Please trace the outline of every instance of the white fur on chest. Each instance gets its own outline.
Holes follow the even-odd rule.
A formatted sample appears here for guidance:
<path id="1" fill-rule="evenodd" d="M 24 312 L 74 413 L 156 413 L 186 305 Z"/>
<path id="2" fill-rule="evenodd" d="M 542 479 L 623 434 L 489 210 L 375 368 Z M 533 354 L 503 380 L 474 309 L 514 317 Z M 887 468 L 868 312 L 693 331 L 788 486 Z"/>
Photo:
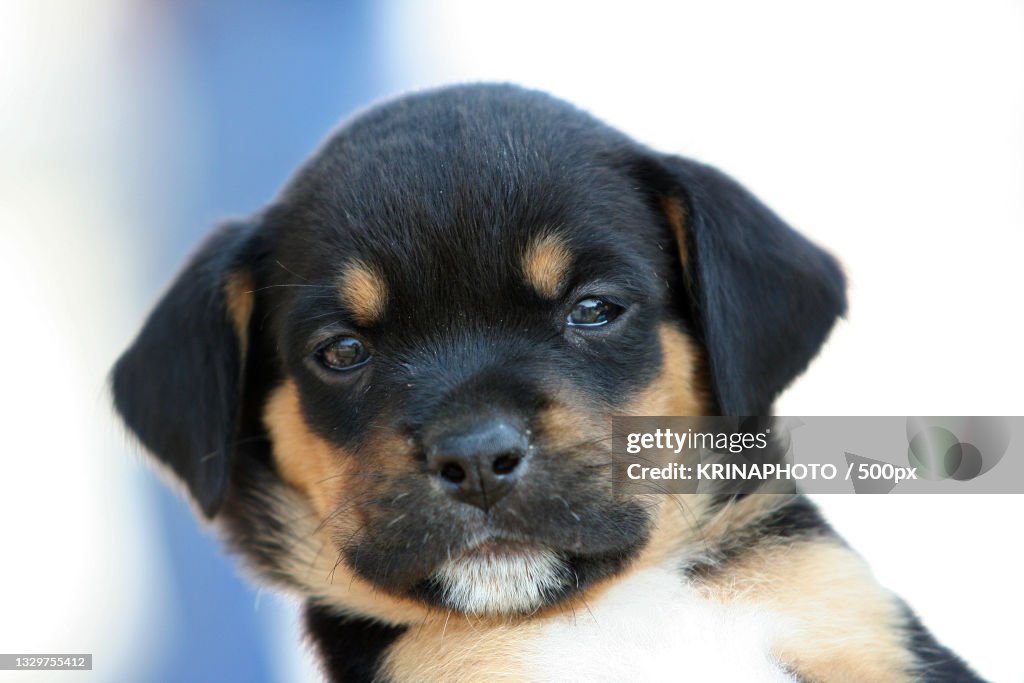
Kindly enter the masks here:
<path id="1" fill-rule="evenodd" d="M 784 624 L 778 615 L 749 606 L 725 605 L 705 600 L 677 574 L 661 568 L 644 569 L 613 586 L 588 605 L 590 609 L 552 619 L 521 644 L 520 656 L 523 669 L 532 681 L 685 681 L 789 682 L 797 680 L 784 671 L 770 653 L 770 648 Z"/>

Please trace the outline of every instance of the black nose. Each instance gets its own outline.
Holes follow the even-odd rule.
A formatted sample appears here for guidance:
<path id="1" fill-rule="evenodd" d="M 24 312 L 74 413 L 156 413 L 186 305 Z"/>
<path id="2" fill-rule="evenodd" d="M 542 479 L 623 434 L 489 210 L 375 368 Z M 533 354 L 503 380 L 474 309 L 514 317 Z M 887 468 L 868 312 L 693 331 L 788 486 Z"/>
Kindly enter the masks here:
<path id="1" fill-rule="evenodd" d="M 515 422 L 499 418 L 473 423 L 464 427 L 438 435 L 428 447 L 427 464 L 449 494 L 457 499 L 486 511 L 511 490 L 522 473 L 528 452 L 528 439 L 524 431 Z"/>

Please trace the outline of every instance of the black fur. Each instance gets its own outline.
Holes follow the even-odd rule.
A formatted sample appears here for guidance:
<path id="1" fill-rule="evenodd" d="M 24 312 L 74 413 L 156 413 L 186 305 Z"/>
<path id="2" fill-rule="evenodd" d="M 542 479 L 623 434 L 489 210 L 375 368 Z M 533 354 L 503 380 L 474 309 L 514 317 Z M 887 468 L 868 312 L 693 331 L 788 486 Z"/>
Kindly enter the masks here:
<path id="1" fill-rule="evenodd" d="M 921 680 L 931 683 L 984 683 L 984 679 L 980 678 L 968 665 L 948 648 L 939 643 L 925 627 L 914 612 L 905 607 L 906 627 L 910 640 L 910 649 L 916 656 L 920 664 L 920 672 Z"/>
<path id="2" fill-rule="evenodd" d="M 225 292 L 228 275 L 248 268 L 252 258 L 247 247 L 253 229 L 246 223 L 230 223 L 214 233 L 200 247 L 149 316 L 132 346 L 120 357 L 112 372 L 111 378 L 115 407 L 145 448 L 170 467 L 186 485 L 207 516 L 213 516 L 223 500 L 228 485 L 229 463 L 234 443 L 243 384 L 241 342 L 229 316 Z"/>
<path id="3" fill-rule="evenodd" d="M 715 168 L 679 157 L 662 157 L 658 160 L 670 179 L 657 181 L 662 190 L 686 198 L 688 251 L 693 255 L 692 275 L 694 287 L 689 291 L 709 358 L 713 389 L 722 415 L 769 415 L 774 398 L 802 371 L 818 351 L 837 318 L 846 311 L 845 278 L 835 259 L 792 229 L 746 189 Z"/>
<path id="4" fill-rule="evenodd" d="M 354 444 L 367 435 L 366 425 L 394 394 L 326 386 L 308 371 L 306 340 L 319 321 L 332 313 L 343 322 L 346 314 L 323 297 L 342 258 L 365 257 L 380 266 L 397 302 L 380 325 L 389 335 L 375 340 L 378 356 L 420 371 L 388 380 L 389 387 L 414 383 L 430 401 L 432 388 L 500 359 L 518 375 L 531 371 L 586 379 L 577 386 L 591 400 L 617 400 L 650 380 L 659 360 L 653 327 L 661 318 L 674 316 L 703 339 L 709 357 L 713 391 L 724 414 L 765 414 L 776 394 L 803 369 L 844 306 L 842 277 L 832 258 L 793 231 L 738 185 L 715 170 L 685 160 L 658 156 L 566 104 L 537 93 L 495 86 L 451 89 L 407 98 L 370 112 L 344 128 L 294 180 L 279 200 L 252 226 L 235 223 L 210 238 L 165 295 L 112 373 L 116 407 L 144 445 L 180 475 L 207 514 L 214 514 L 225 493 L 242 385 L 238 340 L 226 315 L 223 283 L 232 269 L 256 268 L 259 249 L 246 242 L 273 243 L 277 270 L 267 268 L 257 305 L 278 313 L 260 322 L 282 353 L 277 363 L 299 379 L 311 417 L 335 438 Z M 576 283 L 604 279 L 606 288 L 632 304 L 630 324 L 607 342 L 597 335 L 574 356 L 551 356 L 545 317 L 561 317 L 511 274 L 496 273 L 493 263 L 512 264 L 531 237 L 554 225 L 578 253 Z M 654 191 L 677 195 L 687 203 L 690 220 L 686 230 L 696 267 L 695 291 L 666 301 L 664 287 L 680 278 L 670 235 L 649 199 Z M 418 393 L 408 392 L 402 399 L 405 426 L 412 431 L 436 416 Z M 456 343 L 459 353 L 425 364 L 424 339 L 432 336 L 438 344 Z M 336 420 L 340 394 L 347 419 Z M 530 392 L 513 390 L 504 393 L 530 400 Z M 538 330 L 532 337 L 516 333 L 526 326 Z M 353 390 L 362 393 L 360 401 L 344 400 Z"/>
<path id="5" fill-rule="evenodd" d="M 111 374 L 115 404 L 129 429 L 184 482 L 205 513 L 227 527 L 232 544 L 263 577 L 302 590 L 286 559 L 295 547 L 294 519 L 282 518 L 282 495 L 296 495 L 277 473 L 262 415 L 268 396 L 287 378 L 296 385 L 304 425 L 330 446 L 351 453 L 360 471 L 343 511 L 359 510 L 359 533 L 333 537 L 339 560 L 380 591 L 446 607 L 432 571 L 480 538 L 534 542 L 559 553 L 566 573 L 545 598 L 552 604 L 623 568 L 645 544 L 652 520 L 642 504 L 610 493 L 601 434 L 561 446 L 541 418 L 553 407 L 567 405 L 596 419 L 620 413 L 663 369 L 659 332 L 666 326 L 693 336 L 706 356 L 715 409 L 726 415 L 767 415 L 777 394 L 804 369 L 845 307 L 844 279 L 834 259 L 791 229 L 738 184 L 711 167 L 653 152 L 560 100 L 510 86 L 465 86 L 412 95 L 369 111 L 341 128 L 297 174 L 274 202 L 250 221 L 228 225 L 205 242 L 159 303 Z M 525 480 L 487 512 L 449 499 L 430 482 L 424 445 L 438 432 L 475 416 L 509 414 L 530 429 L 532 450 Z M 335 680 L 372 680 L 381 655 L 401 630 L 309 604 L 306 627 Z M 555 298 L 543 296 L 523 280 L 521 256 L 540 236 L 556 234 L 573 254 L 567 281 Z M 338 295 L 339 268 L 356 260 L 371 265 L 387 285 L 387 304 L 380 319 L 362 326 Z M 317 345 L 337 335 L 358 337 L 373 351 L 373 361 L 357 373 L 333 374 L 317 363 Z M 823 533 L 824 522 L 799 498 L 750 532 L 746 540 Z M 621 318 L 605 328 L 583 332 L 565 326 L 566 312 L 578 299 L 595 294 L 623 307 Z M 229 315 L 224 285 L 239 272 L 252 281 L 253 314 L 240 336 Z M 688 264 L 680 264 L 673 230 L 661 204 L 667 198 L 685 205 Z M 409 449 L 375 446 L 396 435 Z"/>
<path id="6" fill-rule="evenodd" d="M 778 506 L 744 526 L 731 532 L 727 541 L 708 551 L 706 555 L 684 565 L 683 571 L 692 576 L 704 578 L 729 571 L 731 560 L 741 559 L 752 549 L 761 544 L 789 543 L 795 540 L 811 540 L 817 538 L 827 538 L 831 540 L 839 539 L 813 503 L 803 495 L 767 494 L 778 497 Z M 715 510 L 730 504 L 742 496 L 720 496 L 715 502 Z"/>
<path id="7" fill-rule="evenodd" d="M 810 501 L 802 496 L 797 496 L 788 504 L 779 508 L 761 520 L 758 531 L 765 537 L 786 539 L 796 537 L 831 534 L 831 530 L 819 511 Z"/>
<path id="8" fill-rule="evenodd" d="M 347 617 L 328 608 L 314 603 L 307 603 L 304 617 L 306 630 L 320 657 L 321 664 L 329 680 L 353 683 L 370 683 L 377 676 L 382 655 L 386 650 L 406 629 L 382 624 L 373 620 Z"/>

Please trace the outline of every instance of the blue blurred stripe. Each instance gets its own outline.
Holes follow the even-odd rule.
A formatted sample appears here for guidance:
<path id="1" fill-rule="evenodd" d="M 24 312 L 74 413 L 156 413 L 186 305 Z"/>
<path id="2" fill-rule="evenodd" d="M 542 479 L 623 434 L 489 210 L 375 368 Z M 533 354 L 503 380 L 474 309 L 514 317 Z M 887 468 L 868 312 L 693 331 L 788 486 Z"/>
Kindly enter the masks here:
<path id="1" fill-rule="evenodd" d="M 148 133 L 171 141 L 189 137 L 202 143 L 200 177 L 183 179 L 190 196 L 164 198 L 162 210 L 146 228 L 162 280 L 177 268 L 179 259 L 220 217 L 250 213 L 268 202 L 294 168 L 341 117 L 388 91 L 380 73 L 372 2 L 256 2 L 195 0 L 164 5 L 162 14 L 175 23 L 172 61 L 185 76 L 184 92 L 196 98 L 186 109 L 199 112 L 200 132 L 173 118 L 159 118 Z M 154 660 L 147 681 L 241 681 L 255 683 L 272 680 L 273 625 L 262 621 L 281 617 L 277 609 L 256 610 L 255 591 L 239 577 L 234 558 L 226 558 L 215 539 L 202 533 L 187 504 L 152 479 L 146 484 L 158 501 L 159 527 L 166 544 L 174 583 L 166 588 L 173 614 L 151 614 L 159 632 L 164 632 L 163 655 Z M 157 168 L 141 191 L 145 198 L 179 190 L 172 181 L 166 189 L 158 184 L 165 175 Z M 166 159 L 168 176 L 174 175 L 174 164 Z M 156 290 L 164 283 L 146 283 Z"/>

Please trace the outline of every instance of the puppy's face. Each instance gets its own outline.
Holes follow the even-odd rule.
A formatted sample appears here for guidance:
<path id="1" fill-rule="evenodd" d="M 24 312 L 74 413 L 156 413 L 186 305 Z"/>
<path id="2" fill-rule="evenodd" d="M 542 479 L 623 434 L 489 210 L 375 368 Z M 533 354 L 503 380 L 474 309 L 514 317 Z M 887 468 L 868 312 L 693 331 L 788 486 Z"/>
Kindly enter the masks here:
<path id="1" fill-rule="evenodd" d="M 384 594 L 472 613 L 532 612 L 619 571 L 641 552 L 650 535 L 655 506 L 612 490 L 609 454 L 612 415 L 750 414 L 767 411 L 774 396 L 813 355 L 842 306 L 842 280 L 833 262 L 725 177 L 684 160 L 661 158 L 560 102 L 521 90 L 483 86 L 411 97 L 373 111 L 339 131 L 259 219 L 225 228 L 204 246 L 114 370 L 115 400 L 129 427 L 184 480 L 209 516 L 228 498 L 231 523 L 253 534 L 240 546 L 279 574 L 291 549 L 260 541 L 298 522 L 242 504 L 258 489 L 281 486 L 306 501 L 337 565 Z M 272 517 L 254 532 L 250 517 Z"/>
<path id="2" fill-rule="evenodd" d="M 282 265 L 272 283 L 271 328 L 282 366 L 282 382 L 271 394 L 264 417 L 281 476 L 311 497 L 347 564 L 365 579 L 391 590 L 474 611 L 531 610 L 620 566 L 643 543 L 649 518 L 637 500 L 613 496 L 608 466 L 609 422 L 613 414 L 700 414 L 708 403 L 700 389 L 702 362 L 670 293 L 678 272 L 677 250 L 665 215 L 631 190 L 624 172 L 592 156 L 571 169 L 560 163 L 558 149 L 531 142 L 522 129 L 497 140 L 490 130 L 479 130 L 457 147 L 416 152 L 416 139 L 387 147 L 368 164 L 351 163 L 342 175 L 311 170 L 282 212 L 276 256 Z M 374 186 L 364 181 L 379 169 L 398 169 L 415 156 L 415 171 Z M 501 152 L 506 146 L 527 161 L 502 169 Z M 424 173 L 448 165 L 456 171 Z"/>

